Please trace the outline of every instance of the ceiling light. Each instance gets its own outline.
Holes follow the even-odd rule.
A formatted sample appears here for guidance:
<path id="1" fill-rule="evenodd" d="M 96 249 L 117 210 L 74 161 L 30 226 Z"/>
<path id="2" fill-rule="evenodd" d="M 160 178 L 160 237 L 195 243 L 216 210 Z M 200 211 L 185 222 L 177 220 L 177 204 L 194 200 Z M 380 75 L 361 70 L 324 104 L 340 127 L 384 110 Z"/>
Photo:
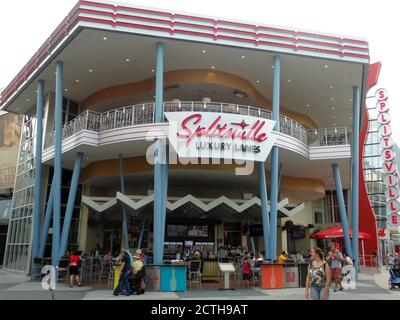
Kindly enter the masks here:
<path id="1" fill-rule="evenodd" d="M 87 70 L 91 73 L 93 72 L 93 69 L 91 69 Z"/>
<path id="2" fill-rule="evenodd" d="M 354 118 L 350 117 L 348 118 L 351 120 Z"/>
<path id="3" fill-rule="evenodd" d="M 106 41 L 107 40 L 109 39 L 105 36 L 103 36 L 102 39 Z"/>
<path id="4" fill-rule="evenodd" d="M 324 65 L 325 70 L 327 67 L 328 69 L 328 65 Z"/>
<path id="5" fill-rule="evenodd" d="M 288 78 L 287 82 L 290 83 L 293 81 L 289 79 Z"/>
<path id="6" fill-rule="evenodd" d="M 126 62 L 130 62 L 130 59 L 128 58 L 125 59 Z"/>
<path id="7" fill-rule="evenodd" d="M 349 101 L 350 102 L 354 101 L 350 98 Z"/>
<path id="8" fill-rule="evenodd" d="M 28 98 L 27 97 L 26 102 L 29 102 L 31 100 Z"/>
<path id="9" fill-rule="evenodd" d="M 150 71 L 153 73 L 156 71 L 153 69 Z"/>
<path id="10" fill-rule="evenodd" d="M 306 107 L 310 107 L 310 104 L 306 104 Z"/>
<path id="11" fill-rule="evenodd" d="M 80 81 L 81 80 L 77 79 L 76 78 L 75 83 L 79 83 Z"/>
<path id="12" fill-rule="evenodd" d="M 247 58 L 243 55 L 240 57 L 243 59 Z"/>
<path id="13" fill-rule="evenodd" d="M 18 107 L 15 109 L 18 111 L 21 109 Z"/>
<path id="14" fill-rule="evenodd" d="M 271 67 L 274 68 L 274 65 Z"/>
<path id="15" fill-rule="evenodd" d="M 206 50 L 202 50 L 202 53 L 206 53 Z"/>
<path id="16" fill-rule="evenodd" d="M 335 107 L 331 107 L 332 110 L 335 110 Z"/>
<path id="17" fill-rule="evenodd" d="M 330 85 L 329 88 L 332 89 L 333 89 L 333 85 Z"/>
<path id="18" fill-rule="evenodd" d="M 211 66 L 211 69 L 215 69 L 215 66 Z"/>
<path id="19" fill-rule="evenodd" d="M 66 92 L 68 92 L 68 89 L 66 88 L 63 90 Z"/>
<path id="20" fill-rule="evenodd" d="M 329 99 L 332 101 L 334 101 L 334 98 L 332 97 Z"/>
<path id="21" fill-rule="evenodd" d="M 259 84 L 260 82 L 260 80 L 255 81 Z"/>

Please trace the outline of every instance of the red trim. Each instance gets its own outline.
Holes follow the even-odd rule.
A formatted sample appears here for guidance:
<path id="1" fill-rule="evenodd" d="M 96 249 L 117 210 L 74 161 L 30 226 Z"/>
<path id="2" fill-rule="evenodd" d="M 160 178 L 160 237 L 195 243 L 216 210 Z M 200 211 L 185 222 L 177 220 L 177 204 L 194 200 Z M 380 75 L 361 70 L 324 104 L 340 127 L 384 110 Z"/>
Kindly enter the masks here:
<path id="1" fill-rule="evenodd" d="M 306 46 L 297 47 L 292 45 L 261 40 L 255 40 L 260 37 L 267 37 L 289 41 L 296 42 L 294 38 L 278 35 L 262 33 L 258 34 L 255 32 L 216 27 L 218 23 L 241 27 L 244 27 L 259 31 L 272 31 L 290 34 L 292 37 L 304 35 L 316 37 L 324 39 L 333 39 L 341 43 L 344 41 L 365 45 L 369 45 L 366 41 L 322 35 L 314 33 L 304 32 L 296 32 L 292 30 L 272 27 L 262 26 L 225 20 L 219 20 L 182 14 L 174 14 L 166 12 L 122 6 L 118 6 L 94 1 L 80 0 L 70 12 L 66 18 L 62 21 L 45 42 L 4 90 L 0 98 L 0 106 L 9 98 L 40 64 L 76 24 L 80 21 L 85 21 L 115 26 L 116 25 L 121 25 L 166 32 L 171 34 L 178 33 L 217 39 L 228 39 L 234 41 L 258 44 L 263 44 L 281 47 L 288 47 L 294 50 L 300 49 L 308 51 L 321 52 L 342 56 L 369 58 L 369 55 L 306 47 Z M 212 30 L 213 34 L 209 33 L 167 28 L 124 22 L 114 22 L 115 17 L 127 18 L 158 23 L 164 23 L 170 26 L 178 25 Z M 172 20 L 167 20 L 116 13 L 117 10 L 123 10 L 158 15 L 162 15 L 170 18 Z M 219 31 L 229 32 L 254 36 L 254 40 L 238 37 L 219 35 L 214 34 Z M 341 45 L 305 39 L 298 39 L 297 42 L 306 42 L 311 43 L 339 48 Z M 201 21 L 212 23 L 214 27 L 187 22 L 173 21 L 180 18 Z M 103 19 L 79 16 L 80 13 L 98 14 L 104 16 L 113 17 L 113 21 Z M 341 48 L 346 49 L 368 52 L 367 48 L 346 45 Z M 96 7 L 112 9 L 115 12 L 109 12 L 95 9 Z M 94 9 L 86 8 L 81 8 L 82 5 L 94 7 Z"/>

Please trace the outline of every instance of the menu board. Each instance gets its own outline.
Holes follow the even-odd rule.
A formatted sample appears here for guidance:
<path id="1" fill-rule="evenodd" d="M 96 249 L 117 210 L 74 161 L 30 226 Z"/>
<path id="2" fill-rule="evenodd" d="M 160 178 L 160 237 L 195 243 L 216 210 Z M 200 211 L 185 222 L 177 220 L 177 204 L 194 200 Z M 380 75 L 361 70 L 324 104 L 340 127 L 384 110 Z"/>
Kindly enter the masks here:
<path id="1" fill-rule="evenodd" d="M 208 237 L 208 226 L 206 225 L 189 225 L 188 228 L 188 236 L 191 237 Z"/>

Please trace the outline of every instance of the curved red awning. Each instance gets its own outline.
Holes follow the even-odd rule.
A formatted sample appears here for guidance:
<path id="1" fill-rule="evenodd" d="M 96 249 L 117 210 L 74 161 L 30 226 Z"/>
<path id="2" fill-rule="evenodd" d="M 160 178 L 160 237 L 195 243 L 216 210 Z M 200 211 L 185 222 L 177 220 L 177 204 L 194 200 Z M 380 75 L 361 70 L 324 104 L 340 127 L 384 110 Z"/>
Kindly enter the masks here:
<path id="1" fill-rule="evenodd" d="M 343 230 L 341 226 L 336 226 L 314 233 L 309 236 L 310 238 L 321 239 L 331 239 L 344 238 L 343 231 Z M 368 233 L 361 231 L 359 231 L 359 240 L 368 239 L 371 237 Z M 352 237 L 352 229 L 349 229 L 350 237 Z"/>

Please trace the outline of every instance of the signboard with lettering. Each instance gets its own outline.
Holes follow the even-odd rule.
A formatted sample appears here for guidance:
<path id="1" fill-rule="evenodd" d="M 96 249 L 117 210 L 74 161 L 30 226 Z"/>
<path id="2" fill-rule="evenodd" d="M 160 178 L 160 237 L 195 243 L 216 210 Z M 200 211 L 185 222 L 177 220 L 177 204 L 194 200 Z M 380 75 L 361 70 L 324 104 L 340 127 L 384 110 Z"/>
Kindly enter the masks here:
<path id="1" fill-rule="evenodd" d="M 277 136 L 272 131 L 275 125 L 275 121 L 263 118 L 259 118 L 245 115 L 208 112 L 166 112 L 165 115 L 169 122 L 168 137 L 170 142 L 180 158 L 217 158 L 258 161 L 265 161 L 276 140 Z"/>
<path id="2" fill-rule="evenodd" d="M 379 135 L 381 136 L 380 143 L 382 150 L 381 156 L 383 161 L 382 169 L 385 175 L 383 178 L 383 182 L 385 186 L 386 208 L 387 214 L 391 213 L 388 217 L 389 223 L 394 226 L 400 225 L 399 217 L 396 213 L 400 211 L 400 204 L 397 200 L 399 197 L 397 167 L 395 162 L 396 154 L 393 148 L 394 143 L 391 137 L 392 131 L 390 124 L 389 125 L 391 119 L 389 112 L 390 109 L 388 99 L 388 93 L 386 89 L 381 88 L 376 91 L 375 96 L 377 99 L 376 107 L 378 112 L 377 121 L 380 125 L 378 129 Z"/>

